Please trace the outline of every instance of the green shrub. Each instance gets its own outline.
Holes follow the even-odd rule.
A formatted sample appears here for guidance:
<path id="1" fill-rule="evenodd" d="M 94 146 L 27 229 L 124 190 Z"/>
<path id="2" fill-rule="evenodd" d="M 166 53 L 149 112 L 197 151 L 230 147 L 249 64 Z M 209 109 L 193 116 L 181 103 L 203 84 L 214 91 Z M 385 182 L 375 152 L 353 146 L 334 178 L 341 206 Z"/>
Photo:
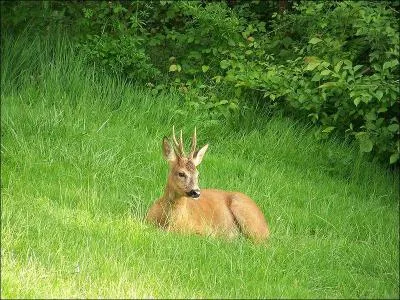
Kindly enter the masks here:
<path id="1" fill-rule="evenodd" d="M 321 126 L 321 136 L 336 132 L 354 136 L 359 142 L 361 152 L 372 152 L 376 157 L 385 159 L 392 164 L 399 161 L 399 33 L 396 13 L 386 7 L 384 3 L 354 2 L 306 2 L 295 6 L 294 13 L 276 15 L 272 24 L 273 30 L 269 37 L 262 36 L 259 40 L 254 39 L 243 48 L 243 55 L 221 61 L 221 67 L 226 70 L 224 80 L 241 89 L 257 90 L 271 103 L 306 117 Z"/>
<path id="2" fill-rule="evenodd" d="M 202 113 L 214 121 L 230 118 L 234 114 L 238 112 L 238 99 L 230 97 L 227 92 L 228 87 L 218 88 L 212 78 L 220 74 L 220 62 L 226 55 L 235 51 L 236 44 L 243 39 L 241 33 L 244 27 L 244 19 L 237 16 L 224 2 L 210 3 L 203 5 L 201 1 L 161 1 L 159 6 L 153 6 L 152 18 L 147 20 L 149 46 L 148 48 L 153 60 L 160 70 L 168 73 L 168 86 L 178 90 L 187 104 L 198 112 Z M 156 84 L 156 88 L 161 86 Z"/>
<path id="3" fill-rule="evenodd" d="M 55 26 L 64 26 L 79 43 L 79 48 L 89 63 L 102 67 L 106 72 L 115 73 L 136 82 L 148 85 L 156 94 L 165 90 L 178 90 L 186 105 L 213 122 L 222 119 L 230 119 L 257 101 L 262 103 L 259 107 L 278 108 L 315 123 L 320 129 L 319 137 L 324 138 L 333 133 L 358 140 L 361 151 L 392 164 L 399 164 L 399 53 L 398 2 L 350 1 L 286 1 L 286 11 L 282 12 L 278 1 L 197 1 L 87 1 L 83 2 L 41 1 L 39 5 L 33 5 L 25 1 L 2 2 L 2 27 L 16 32 L 26 24 L 35 24 L 40 31 L 51 32 Z"/>
<path id="4" fill-rule="evenodd" d="M 99 3 L 92 3 L 83 8 L 84 17 L 78 21 L 84 29 L 85 27 L 87 33 L 85 38 L 81 37 L 80 48 L 90 62 L 101 66 L 111 72 L 123 76 L 131 81 L 140 82 L 147 82 L 160 74 L 160 71 L 153 65 L 144 45 L 146 41 L 140 32 L 143 22 L 139 16 L 139 5 L 144 9 L 148 9 L 147 4 L 130 2 L 126 3 L 114 2 L 101 2 Z"/>
<path id="5" fill-rule="evenodd" d="M 127 35 L 122 35 L 118 37 L 112 37 L 106 33 L 102 35 L 93 35 L 88 36 L 84 43 L 81 44 L 81 48 L 84 54 L 93 62 L 102 66 L 116 74 L 120 74 L 129 79 L 135 81 L 147 81 L 151 80 L 160 73 L 159 70 L 154 67 L 142 44 L 143 43 L 142 39 Z"/>

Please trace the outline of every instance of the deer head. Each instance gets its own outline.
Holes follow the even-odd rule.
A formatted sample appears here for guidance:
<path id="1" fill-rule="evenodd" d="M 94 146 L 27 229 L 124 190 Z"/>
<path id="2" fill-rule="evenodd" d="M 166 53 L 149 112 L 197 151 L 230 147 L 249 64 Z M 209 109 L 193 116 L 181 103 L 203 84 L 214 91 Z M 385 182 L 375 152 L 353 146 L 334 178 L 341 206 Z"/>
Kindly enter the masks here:
<path id="1" fill-rule="evenodd" d="M 172 137 L 173 141 L 173 147 L 168 138 L 164 136 L 162 146 L 164 158 L 168 161 L 170 168 L 168 179 L 168 188 L 177 196 L 186 196 L 194 198 L 199 198 L 200 194 L 200 189 L 198 183 L 198 176 L 199 174 L 196 168 L 201 162 L 208 147 L 208 144 L 202 147 L 200 150 L 196 151 L 196 127 L 192 137 L 191 150 L 188 156 L 185 155 L 182 136 L 182 129 L 180 132 L 180 138 L 179 143 L 176 139 L 174 127 L 173 128 L 173 133 Z"/>

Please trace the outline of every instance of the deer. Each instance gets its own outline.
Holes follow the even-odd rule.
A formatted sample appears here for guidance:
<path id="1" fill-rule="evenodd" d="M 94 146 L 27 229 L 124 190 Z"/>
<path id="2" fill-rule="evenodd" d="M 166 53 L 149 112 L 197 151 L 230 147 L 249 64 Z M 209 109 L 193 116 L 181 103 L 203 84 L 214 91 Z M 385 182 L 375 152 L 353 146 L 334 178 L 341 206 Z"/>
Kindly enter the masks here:
<path id="1" fill-rule="evenodd" d="M 174 125 L 172 131 L 173 146 L 165 135 L 162 141 L 162 153 L 169 166 L 169 171 L 163 195 L 151 205 L 146 216 L 146 221 L 155 226 L 170 232 L 193 234 L 224 237 L 230 240 L 243 235 L 257 243 L 266 241 L 270 234 L 269 226 L 261 210 L 251 198 L 243 193 L 212 189 L 199 189 L 199 173 L 197 168 L 202 161 L 208 148 L 208 144 L 196 151 L 197 136 L 195 127 L 191 142 L 191 149 L 189 155 L 185 154 L 181 129 L 180 134 L 180 142 L 176 140 Z"/>

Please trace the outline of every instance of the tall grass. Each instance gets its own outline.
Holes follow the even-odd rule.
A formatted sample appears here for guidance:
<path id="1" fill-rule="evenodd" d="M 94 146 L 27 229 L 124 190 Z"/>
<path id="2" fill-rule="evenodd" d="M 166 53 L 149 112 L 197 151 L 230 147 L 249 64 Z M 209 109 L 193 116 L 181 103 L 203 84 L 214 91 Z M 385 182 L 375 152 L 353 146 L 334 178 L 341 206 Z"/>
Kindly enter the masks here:
<path id="1" fill-rule="evenodd" d="M 399 212 L 397 175 L 364 160 L 352 146 L 336 141 L 317 142 L 314 138 L 312 130 L 279 116 L 265 116 L 252 112 L 235 124 L 227 123 L 205 126 L 201 117 L 186 109 L 175 94 L 153 96 L 144 90 L 127 84 L 117 78 L 98 73 L 86 65 L 65 38 L 42 39 L 26 34 L 16 38 L 5 36 L 2 43 L 1 146 L 2 267 L 1 298 L 97 297 L 120 298 L 140 297 L 181 298 L 196 297 L 219 298 L 393 298 L 399 295 Z M 162 137 L 169 134 L 173 123 L 187 135 L 197 126 L 199 145 L 210 143 L 210 148 L 200 168 L 202 187 L 213 187 L 246 192 L 259 204 L 270 223 L 272 235 L 267 247 L 257 246 L 243 238 L 233 242 L 204 237 L 179 235 L 160 231 L 145 224 L 143 218 L 147 209 L 162 193 L 166 178 L 167 167 L 160 150 Z"/>

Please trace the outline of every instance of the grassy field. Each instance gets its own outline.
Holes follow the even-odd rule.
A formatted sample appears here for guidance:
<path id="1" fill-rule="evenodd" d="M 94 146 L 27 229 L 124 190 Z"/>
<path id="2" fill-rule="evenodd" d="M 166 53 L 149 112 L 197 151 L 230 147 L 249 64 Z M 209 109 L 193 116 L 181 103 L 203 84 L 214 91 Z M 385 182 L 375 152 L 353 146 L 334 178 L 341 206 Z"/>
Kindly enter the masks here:
<path id="1" fill-rule="evenodd" d="M 20 36 L 16 41 L 6 37 L 2 44 L 1 121 L 1 298 L 68 298 L 75 297 L 140 298 L 145 297 L 168 298 L 396 298 L 399 294 L 399 192 L 397 174 L 387 172 L 379 166 L 366 161 L 353 146 L 334 140 L 319 142 L 315 140 L 312 130 L 283 117 L 263 115 L 248 112 L 247 117 L 232 123 L 211 124 L 204 121 L 204 117 L 181 106 L 178 97 L 172 94 L 156 96 L 112 78 L 96 73 L 83 65 L 80 59 L 61 38 L 52 42 Z M 161 137 L 170 134 L 173 123 L 188 136 L 197 125 L 199 146 L 209 142 L 210 147 L 199 170 L 201 174 L 201 187 L 212 187 L 245 192 L 259 204 L 270 224 L 272 235 L 267 246 L 258 246 L 243 238 L 232 242 L 199 236 L 186 236 L 163 232 L 145 224 L 143 218 L 148 207 L 162 194 L 168 168 L 161 154 Z"/>

